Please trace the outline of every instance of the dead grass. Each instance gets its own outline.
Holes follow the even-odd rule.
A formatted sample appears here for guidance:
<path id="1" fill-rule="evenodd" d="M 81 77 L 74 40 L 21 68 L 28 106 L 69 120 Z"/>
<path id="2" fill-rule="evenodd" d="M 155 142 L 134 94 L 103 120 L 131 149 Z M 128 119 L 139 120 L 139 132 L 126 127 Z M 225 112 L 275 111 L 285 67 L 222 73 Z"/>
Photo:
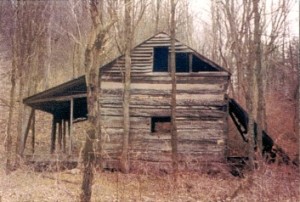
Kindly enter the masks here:
<path id="1" fill-rule="evenodd" d="M 197 173 L 179 173 L 175 184 L 173 175 L 167 174 L 154 175 L 132 174 L 122 174 L 118 172 L 96 172 L 93 188 L 93 192 L 92 201 L 103 201 L 107 202 L 116 201 L 124 202 L 129 201 L 201 201 L 205 202 L 210 201 L 234 201 L 238 202 L 243 201 L 268 201 L 272 202 L 276 201 L 280 202 L 285 201 L 299 201 L 299 172 L 295 169 L 287 166 L 265 165 L 260 173 L 246 173 L 244 178 L 238 178 L 225 174 L 210 175 Z M 25 166 L 9 175 L 4 174 L 3 164 L 0 171 L 0 193 L 1 201 L 5 202 L 36 201 L 77 201 L 80 191 L 82 174 L 76 170 L 68 170 L 57 172 L 34 172 L 32 167 Z"/>

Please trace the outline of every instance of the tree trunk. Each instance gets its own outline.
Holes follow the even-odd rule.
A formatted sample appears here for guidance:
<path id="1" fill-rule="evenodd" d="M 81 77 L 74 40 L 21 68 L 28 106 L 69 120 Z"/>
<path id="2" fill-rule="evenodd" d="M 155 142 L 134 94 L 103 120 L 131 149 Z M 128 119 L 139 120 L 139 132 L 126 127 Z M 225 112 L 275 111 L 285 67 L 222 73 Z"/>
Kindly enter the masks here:
<path id="1" fill-rule="evenodd" d="M 6 174 L 9 174 L 12 168 L 11 162 L 12 138 L 12 121 L 14 108 L 15 100 L 16 77 L 17 63 L 17 50 L 16 33 L 14 33 L 12 37 L 12 41 L 13 57 L 12 61 L 11 78 L 10 100 L 9 109 L 9 114 L 6 131 L 5 145 L 6 157 Z"/>
<path id="2" fill-rule="evenodd" d="M 120 164 L 122 172 L 127 173 L 128 173 L 130 168 L 128 156 L 129 143 L 130 127 L 130 116 L 129 112 L 130 108 L 129 104 L 130 102 L 130 95 L 131 73 L 131 58 L 130 54 L 131 48 L 132 35 L 131 18 L 131 10 L 132 4 L 130 0 L 124 0 L 125 6 L 125 60 L 125 73 L 124 86 L 123 107 L 123 112 L 124 128 L 123 141 L 121 159 Z"/>
<path id="3" fill-rule="evenodd" d="M 111 28 L 114 22 L 107 23 L 105 27 L 103 22 L 101 20 L 101 16 L 103 11 L 97 8 L 98 1 L 94 0 L 90 0 L 89 3 L 90 14 L 92 22 L 91 30 L 89 34 L 88 43 L 85 52 L 85 58 L 84 63 L 86 74 L 87 95 L 88 117 L 88 126 L 86 136 L 86 140 L 85 145 L 83 151 L 83 164 L 84 168 L 83 173 L 83 177 L 81 189 L 80 200 L 85 202 L 87 201 L 91 201 L 92 188 L 92 184 L 94 175 L 93 172 L 96 158 L 94 150 L 94 146 L 97 147 L 96 140 L 98 137 L 101 145 L 101 134 L 100 111 L 99 98 L 100 100 L 100 81 L 99 68 L 103 59 L 103 52 L 107 42 L 106 37 L 110 28 Z M 104 4 L 101 0 L 100 5 Z"/>
<path id="4" fill-rule="evenodd" d="M 156 11 L 155 15 L 156 13 L 155 20 L 155 34 L 158 33 L 159 29 L 159 18 L 160 14 L 159 14 L 161 2 L 161 0 L 156 0 Z"/>
<path id="5" fill-rule="evenodd" d="M 176 63 L 175 42 L 175 32 L 176 28 L 175 19 L 175 13 L 176 5 L 174 1 L 175 0 L 171 0 L 171 24 L 170 28 L 171 36 L 171 53 L 170 60 L 171 78 L 172 82 L 171 109 L 171 137 L 172 155 L 173 169 L 176 174 L 178 170 L 178 161 L 177 142 L 178 142 L 177 137 L 176 113 Z"/>
<path id="6" fill-rule="evenodd" d="M 256 139 L 257 147 L 262 154 L 262 130 L 264 130 L 265 112 L 264 88 L 263 79 L 264 74 L 263 71 L 262 65 L 261 44 L 261 40 L 260 19 L 260 14 L 258 9 L 259 5 L 259 0 L 253 0 L 254 22 L 254 36 L 255 58 L 256 68 L 255 73 L 256 83 L 258 91 L 257 98 L 257 114 L 256 118 L 257 122 L 257 130 Z"/>
<path id="7" fill-rule="evenodd" d="M 250 170 L 254 170 L 254 147 L 255 143 L 254 138 L 254 109 L 253 105 L 254 101 L 253 102 L 254 94 L 254 87 L 253 89 L 254 83 L 254 73 L 253 66 L 249 64 L 247 74 L 248 85 L 248 89 L 246 93 L 246 106 L 247 110 L 249 113 L 249 118 L 247 128 L 248 129 L 247 134 L 249 142 L 248 154 L 249 160 L 249 164 Z"/>

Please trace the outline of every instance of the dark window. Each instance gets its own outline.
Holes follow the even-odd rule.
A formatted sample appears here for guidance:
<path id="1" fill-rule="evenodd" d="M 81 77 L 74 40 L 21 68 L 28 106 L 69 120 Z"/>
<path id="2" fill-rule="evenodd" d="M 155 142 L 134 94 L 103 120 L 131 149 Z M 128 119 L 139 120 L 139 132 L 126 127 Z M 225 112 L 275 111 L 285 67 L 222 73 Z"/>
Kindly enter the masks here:
<path id="1" fill-rule="evenodd" d="M 156 47 L 154 48 L 153 63 L 153 72 L 168 72 L 168 47 Z"/>
<path id="2" fill-rule="evenodd" d="M 168 117 L 152 117 L 151 120 L 151 132 L 153 133 L 158 132 L 163 133 L 167 133 L 171 131 L 171 119 L 168 115 Z"/>
<path id="3" fill-rule="evenodd" d="M 187 53 L 176 53 L 176 72 L 189 72 L 189 54 Z"/>
<path id="4" fill-rule="evenodd" d="M 194 55 L 193 54 L 192 61 L 192 72 L 208 71 L 217 71 L 219 70 L 213 67 L 207 63 L 201 60 L 197 57 Z"/>

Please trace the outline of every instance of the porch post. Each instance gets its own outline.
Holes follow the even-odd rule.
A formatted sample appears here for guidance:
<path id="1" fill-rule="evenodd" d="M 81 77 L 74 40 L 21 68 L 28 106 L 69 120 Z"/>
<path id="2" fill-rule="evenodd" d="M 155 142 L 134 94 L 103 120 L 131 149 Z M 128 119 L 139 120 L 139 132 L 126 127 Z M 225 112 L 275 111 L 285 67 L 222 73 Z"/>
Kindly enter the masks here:
<path id="1" fill-rule="evenodd" d="M 63 119 L 63 131 L 62 135 L 63 141 L 63 153 L 66 153 L 66 121 L 67 120 Z"/>
<path id="2" fill-rule="evenodd" d="M 35 109 L 33 112 L 32 123 L 31 127 L 33 128 L 31 128 L 32 132 L 32 142 L 31 140 L 32 146 L 32 154 L 34 154 L 35 150 L 35 119 L 36 121 L 35 116 Z"/>
<path id="3" fill-rule="evenodd" d="M 53 154 L 55 150 L 56 133 L 56 118 L 54 114 L 53 117 L 52 124 L 51 139 L 51 151 L 50 149 L 51 154 Z"/>
<path id="4" fill-rule="evenodd" d="M 62 120 L 63 122 L 62 118 L 60 121 L 59 119 L 58 126 L 58 140 L 59 152 L 63 151 L 62 150 L 62 131 L 63 133 L 62 128 Z"/>
<path id="5" fill-rule="evenodd" d="M 70 114 L 69 129 L 69 155 L 72 155 L 72 140 L 73 124 L 73 114 L 74 102 L 73 98 L 71 98 L 70 103 Z"/>
<path id="6" fill-rule="evenodd" d="M 26 143 L 29 131 L 32 123 L 30 122 L 32 122 L 32 118 L 34 113 L 34 109 L 32 108 L 31 107 L 31 111 L 29 116 L 27 120 L 26 119 L 27 124 L 26 124 L 24 132 L 23 131 L 22 129 L 22 134 L 20 138 L 19 149 L 18 153 L 22 158 L 23 156 L 23 155 L 25 148 Z"/>

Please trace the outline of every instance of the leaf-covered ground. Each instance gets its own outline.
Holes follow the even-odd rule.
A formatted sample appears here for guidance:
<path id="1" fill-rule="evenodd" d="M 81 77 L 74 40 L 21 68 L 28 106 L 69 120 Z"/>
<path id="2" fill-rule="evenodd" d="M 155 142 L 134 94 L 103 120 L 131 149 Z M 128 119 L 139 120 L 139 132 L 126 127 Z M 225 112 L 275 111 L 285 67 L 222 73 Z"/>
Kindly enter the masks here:
<path id="1" fill-rule="evenodd" d="M 280 202 L 285 201 L 299 201 L 299 173 L 296 169 L 285 166 L 265 165 L 261 172 L 253 174 L 246 173 L 244 178 L 237 178 L 225 173 L 221 173 L 214 175 L 191 173 L 179 174 L 175 183 L 172 175 L 168 174 L 153 175 L 131 174 L 122 174 L 118 172 L 96 172 L 93 188 L 93 192 L 92 201 L 118 201 L 122 202 L 131 201 L 206 201 L 235 201 L 239 202 L 244 201 L 268 201 L 272 202 L 276 201 Z M 56 172 L 34 172 L 31 167 L 24 166 L 8 175 L 5 175 L 2 163 L 0 174 L 0 192 L 1 202 L 44 201 L 78 201 L 78 197 L 80 193 L 81 181 L 82 176 L 79 169 L 68 170 Z"/>

